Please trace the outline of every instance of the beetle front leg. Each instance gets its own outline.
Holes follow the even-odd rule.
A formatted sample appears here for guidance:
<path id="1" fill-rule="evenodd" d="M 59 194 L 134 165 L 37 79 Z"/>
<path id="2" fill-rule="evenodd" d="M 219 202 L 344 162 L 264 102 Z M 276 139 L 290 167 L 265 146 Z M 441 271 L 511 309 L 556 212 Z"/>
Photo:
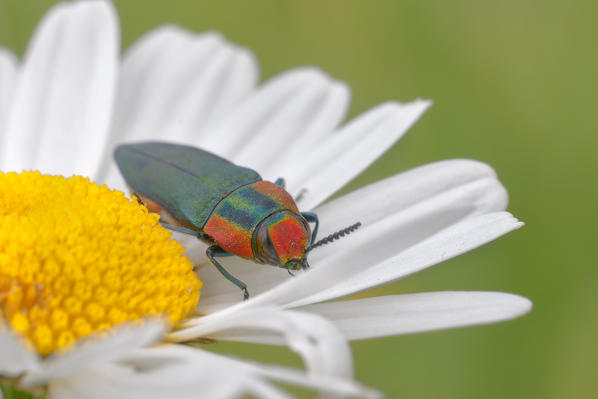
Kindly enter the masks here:
<path id="1" fill-rule="evenodd" d="M 312 234 L 311 243 L 313 244 L 316 240 L 317 235 L 319 227 L 319 220 L 317 214 L 310 212 L 301 212 L 301 214 L 308 222 L 315 223 L 315 227 Z"/>
<path id="2" fill-rule="evenodd" d="M 228 272 L 224 268 L 220 263 L 215 260 L 215 257 L 233 256 L 228 252 L 227 252 L 217 245 L 214 245 L 207 248 L 206 253 L 208 257 L 212 263 L 224 277 L 230 281 L 238 287 L 243 291 L 244 299 L 245 300 L 249 299 L 249 295 L 246 284 L 241 281 L 237 279 Z"/>

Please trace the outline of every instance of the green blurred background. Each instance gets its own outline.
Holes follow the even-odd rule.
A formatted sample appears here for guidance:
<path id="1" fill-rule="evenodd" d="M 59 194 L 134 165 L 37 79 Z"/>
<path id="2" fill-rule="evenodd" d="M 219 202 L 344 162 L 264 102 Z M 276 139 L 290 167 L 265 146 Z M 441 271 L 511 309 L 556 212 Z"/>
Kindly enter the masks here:
<path id="1" fill-rule="evenodd" d="M 598 272 L 592 247 L 596 247 L 597 166 L 596 107 L 598 56 L 596 19 L 598 3 L 589 1 L 441 1 L 228 1 L 175 1 L 118 1 L 124 49 L 146 31 L 169 22 L 197 31 L 218 30 L 231 40 L 256 52 L 263 79 L 298 65 L 316 65 L 352 87 L 351 117 L 389 99 L 408 101 L 419 97 L 433 99 L 435 104 L 403 140 L 350 185 L 351 189 L 424 163 L 447 158 L 463 157 L 483 160 L 494 167 L 511 195 L 509 210 L 526 223 L 525 227 L 484 247 L 384 288 L 384 292 L 413 292 L 439 290 L 490 290 L 512 292 L 529 297 L 535 304 L 532 313 L 520 319 L 502 324 L 357 342 L 353 344 L 358 379 L 387 393 L 389 398 L 598 398 Z M 21 55 L 38 20 L 55 1 L 39 0 L 0 0 L 0 43 Z M 219 343 L 210 348 L 270 362 L 300 366 L 299 360 L 284 348 Z"/>

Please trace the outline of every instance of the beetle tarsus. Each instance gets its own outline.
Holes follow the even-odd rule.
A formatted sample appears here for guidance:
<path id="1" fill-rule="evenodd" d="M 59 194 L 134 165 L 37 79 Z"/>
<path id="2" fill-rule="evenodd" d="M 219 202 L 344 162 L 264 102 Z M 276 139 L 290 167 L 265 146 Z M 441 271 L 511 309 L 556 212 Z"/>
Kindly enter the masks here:
<path id="1" fill-rule="evenodd" d="M 308 263 L 306 258 L 304 258 L 301 265 L 302 265 L 302 270 L 306 271 L 306 269 L 307 271 L 310 267 L 309 263 Z"/>

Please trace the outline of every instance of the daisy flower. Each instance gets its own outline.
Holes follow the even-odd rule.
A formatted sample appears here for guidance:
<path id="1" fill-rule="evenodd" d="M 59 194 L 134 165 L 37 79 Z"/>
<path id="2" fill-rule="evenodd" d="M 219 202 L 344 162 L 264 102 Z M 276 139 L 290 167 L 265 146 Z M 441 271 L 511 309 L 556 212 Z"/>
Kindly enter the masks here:
<path id="1" fill-rule="evenodd" d="M 351 380 L 353 371 L 349 340 L 426 331 L 507 320 L 526 313 L 531 307 L 529 300 L 512 294 L 484 292 L 436 292 L 334 301 L 401 278 L 475 248 L 521 226 L 506 210 L 507 195 L 490 166 L 472 160 L 448 160 L 419 167 L 363 188 L 322 205 L 324 201 L 394 144 L 431 104 L 428 100 L 382 104 L 345 123 L 350 90 L 314 67 L 293 69 L 258 85 L 258 68 L 252 54 L 214 33 L 195 34 L 172 26 L 162 27 L 141 37 L 119 60 L 119 34 L 116 14 L 108 1 L 63 3 L 52 8 L 40 23 L 21 63 L 8 50 L 0 50 L 0 171 L 40 170 L 43 174 L 86 176 L 113 189 L 127 190 L 110 154 L 118 143 L 142 140 L 163 140 L 197 146 L 259 172 L 267 181 L 283 176 L 300 209 L 318 213 L 321 233 L 332 232 L 361 221 L 361 228 L 344 239 L 309 253 L 311 269 L 292 278 L 284 271 L 229 257 L 223 262 L 229 271 L 248 285 L 252 297 L 248 301 L 206 261 L 204 244 L 174 232 L 195 265 L 203 286 L 196 308 L 167 313 L 167 321 L 145 318 L 157 309 L 108 323 L 102 319 L 86 334 L 73 333 L 46 350 L 32 338 L 22 343 L 30 325 L 4 310 L 0 347 L 7 354 L 0 365 L 0 374 L 26 389 L 45 388 L 53 397 L 160 396 L 166 395 L 224 397 L 248 393 L 265 397 L 284 396 L 270 381 L 293 383 L 343 395 L 374 395 Z M 227 340 L 285 345 L 298 353 L 306 363 L 307 375 L 291 370 L 270 367 L 219 356 L 180 343 L 204 339 Z M 148 276 L 120 275 L 114 280 L 142 285 L 156 281 Z M 140 223 L 137 231 L 159 229 L 155 219 Z M 158 265 L 162 251 L 150 251 L 156 255 L 146 263 L 148 271 Z M 139 251 L 113 261 L 122 265 L 143 255 Z M 190 279 L 182 289 L 193 293 L 198 284 Z M 30 283 L 33 300 L 39 286 L 34 274 Z M 126 247 L 131 242 L 114 240 L 114 247 Z M 93 292 L 106 288 L 98 278 Z M 0 295 L 8 291 L 0 280 Z M 165 339 L 172 343 L 151 346 Z M 76 248 L 67 240 L 67 248 Z"/>

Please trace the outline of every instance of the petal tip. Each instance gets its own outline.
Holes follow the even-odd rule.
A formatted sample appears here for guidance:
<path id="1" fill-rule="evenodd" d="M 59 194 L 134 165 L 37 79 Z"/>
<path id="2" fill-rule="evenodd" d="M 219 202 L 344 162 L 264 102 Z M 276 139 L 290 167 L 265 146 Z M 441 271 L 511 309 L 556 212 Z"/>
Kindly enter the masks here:
<path id="1" fill-rule="evenodd" d="M 106 22 L 115 26 L 118 26 L 118 15 L 114 5 L 112 2 L 103 0 L 91 0 L 89 1 L 83 1 L 68 3 L 59 3 L 56 7 L 64 4 L 63 10 L 69 12 L 78 13 L 73 15 L 77 15 L 77 18 L 87 19 L 90 23 L 90 24 L 99 22 Z"/>
<path id="2" fill-rule="evenodd" d="M 508 296 L 508 303 L 505 304 L 508 311 L 509 311 L 510 315 L 511 316 L 507 318 L 515 318 L 520 317 L 528 313 L 532 310 L 533 306 L 533 302 L 529 299 L 525 297 L 515 294 L 502 294 Z"/>
<path id="3" fill-rule="evenodd" d="M 320 79 L 331 80 L 330 76 L 320 68 L 313 66 L 299 66 L 283 72 L 276 76 L 275 78 L 284 78 L 293 77 L 294 79 L 307 80 L 305 81 Z"/>
<path id="4" fill-rule="evenodd" d="M 412 103 L 422 106 L 424 106 L 426 109 L 434 104 L 433 100 L 429 99 L 416 98 Z"/>

